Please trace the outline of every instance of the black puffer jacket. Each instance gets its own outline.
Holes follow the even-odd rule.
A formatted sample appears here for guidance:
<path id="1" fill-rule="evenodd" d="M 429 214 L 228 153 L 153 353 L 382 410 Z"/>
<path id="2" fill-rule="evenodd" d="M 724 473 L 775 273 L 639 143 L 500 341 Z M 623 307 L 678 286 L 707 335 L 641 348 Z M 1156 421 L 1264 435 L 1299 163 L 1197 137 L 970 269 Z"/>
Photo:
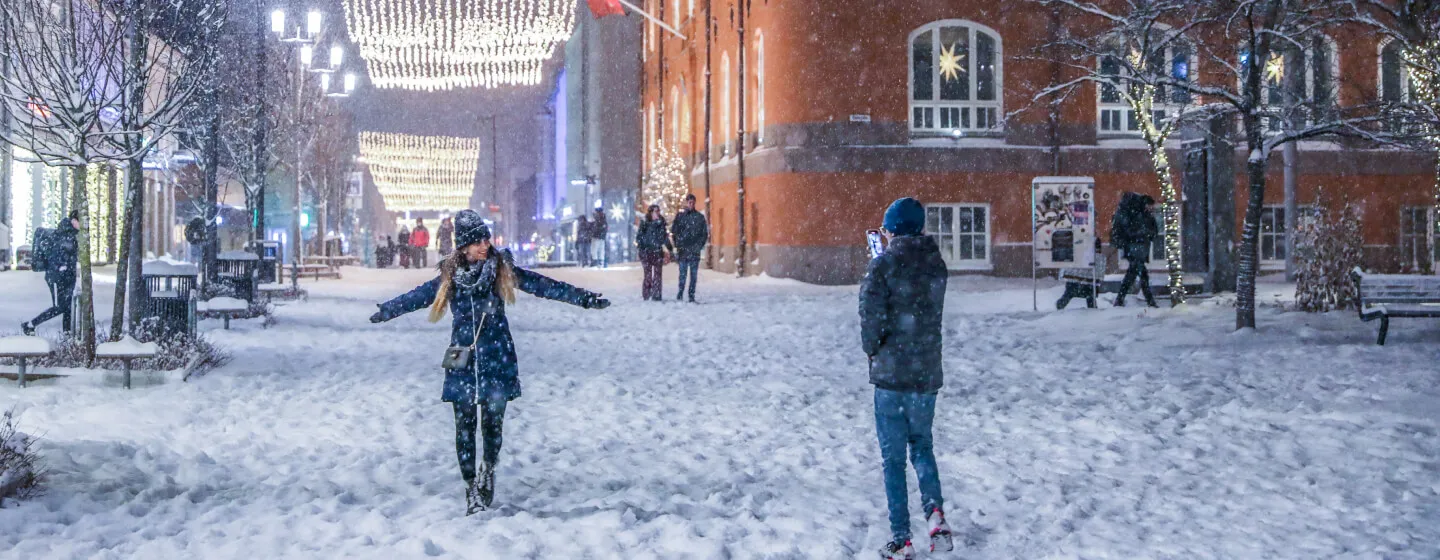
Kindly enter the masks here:
<path id="1" fill-rule="evenodd" d="M 935 240 L 927 236 L 896 237 L 883 254 L 871 262 L 860 293 L 860 309 L 863 349 L 870 358 L 870 382 L 878 388 L 896 391 L 936 393 L 943 385 L 942 342 L 943 313 L 948 271 Z"/>
<path id="2" fill-rule="evenodd" d="M 708 224 L 704 215 L 697 210 L 682 210 L 675 218 L 671 231 L 678 259 L 698 259 L 702 252 L 709 238 Z"/>
<path id="3" fill-rule="evenodd" d="M 655 220 L 645 219 L 641 224 L 636 235 L 637 247 L 641 253 L 657 253 L 663 250 L 668 250 L 673 254 L 674 248 L 670 239 L 667 225 L 663 217 Z"/>
<path id="4" fill-rule="evenodd" d="M 48 283 L 57 284 L 74 284 L 76 280 L 78 264 L 78 237 L 79 231 L 74 227 L 69 217 L 61 220 L 54 232 L 49 249 L 51 253 L 48 255 L 49 267 L 45 273 L 45 278 Z"/>
<path id="5" fill-rule="evenodd" d="M 1158 237 L 1159 229 L 1155 219 L 1148 213 L 1144 196 L 1137 193 L 1129 192 L 1123 194 L 1122 198 L 1112 219 L 1111 246 L 1120 251 L 1126 259 L 1148 262 L 1152 243 Z"/>

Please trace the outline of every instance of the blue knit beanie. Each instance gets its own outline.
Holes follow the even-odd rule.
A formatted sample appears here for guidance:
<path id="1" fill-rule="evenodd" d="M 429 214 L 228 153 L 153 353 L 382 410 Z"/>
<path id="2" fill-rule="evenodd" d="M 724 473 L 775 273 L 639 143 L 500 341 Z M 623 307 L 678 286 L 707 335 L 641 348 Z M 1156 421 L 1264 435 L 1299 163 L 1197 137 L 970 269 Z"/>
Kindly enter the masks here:
<path id="1" fill-rule="evenodd" d="M 923 233 L 925 222 L 925 211 L 923 205 L 916 199 L 907 197 L 899 199 L 892 203 L 884 215 L 883 226 L 885 230 L 896 236 L 914 236 Z"/>

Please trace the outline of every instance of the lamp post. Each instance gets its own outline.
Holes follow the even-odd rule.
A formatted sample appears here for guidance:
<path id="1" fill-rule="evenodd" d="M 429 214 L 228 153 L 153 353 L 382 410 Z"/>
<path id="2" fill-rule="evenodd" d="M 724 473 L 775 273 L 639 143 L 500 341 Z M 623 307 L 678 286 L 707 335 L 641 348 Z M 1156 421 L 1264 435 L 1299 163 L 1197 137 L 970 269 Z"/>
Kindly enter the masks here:
<path id="1" fill-rule="evenodd" d="M 314 66 L 315 48 L 319 43 L 324 30 L 324 17 L 321 11 L 313 9 L 307 12 L 303 24 L 297 21 L 293 28 L 293 35 L 287 35 L 291 29 L 287 24 L 287 14 L 284 9 L 278 8 L 270 13 L 271 30 L 282 44 L 298 47 L 297 72 L 295 81 L 296 95 L 295 113 L 291 116 L 298 122 L 303 108 L 305 76 L 308 72 L 319 75 L 322 96 L 333 98 L 349 97 L 354 91 L 357 79 L 354 73 L 344 73 L 342 91 L 330 92 L 332 76 L 339 72 L 344 62 L 344 47 L 338 44 L 332 45 L 328 48 L 329 66 Z M 292 219 L 293 239 L 292 286 L 298 289 L 298 268 L 303 258 L 302 190 L 304 151 L 304 139 L 296 133 L 295 201 Z"/>

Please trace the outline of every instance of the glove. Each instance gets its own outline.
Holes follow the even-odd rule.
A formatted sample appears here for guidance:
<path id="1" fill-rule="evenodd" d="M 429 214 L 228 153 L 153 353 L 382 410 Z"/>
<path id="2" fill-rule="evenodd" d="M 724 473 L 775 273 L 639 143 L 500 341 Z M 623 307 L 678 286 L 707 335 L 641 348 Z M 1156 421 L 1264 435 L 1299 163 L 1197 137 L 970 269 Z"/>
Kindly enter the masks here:
<path id="1" fill-rule="evenodd" d="M 380 323 L 384 322 L 389 319 L 385 316 L 383 310 L 382 311 L 378 311 L 369 317 L 369 321 L 372 323 Z"/>
<path id="2" fill-rule="evenodd" d="M 611 304 L 610 300 L 602 298 L 599 294 L 588 294 L 582 302 L 585 309 L 607 309 Z"/>

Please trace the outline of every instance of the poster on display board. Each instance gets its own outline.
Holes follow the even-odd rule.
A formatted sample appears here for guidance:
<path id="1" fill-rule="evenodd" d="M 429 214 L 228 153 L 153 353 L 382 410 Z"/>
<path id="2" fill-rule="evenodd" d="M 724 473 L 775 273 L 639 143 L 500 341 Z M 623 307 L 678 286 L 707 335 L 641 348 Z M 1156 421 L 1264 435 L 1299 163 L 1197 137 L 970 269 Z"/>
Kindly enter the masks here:
<path id="1" fill-rule="evenodd" d="M 1098 237 L 1094 196 L 1094 179 L 1090 177 L 1036 177 L 1032 183 L 1033 265 L 1036 270 L 1072 268 L 1091 268 L 1094 264 Z"/>

